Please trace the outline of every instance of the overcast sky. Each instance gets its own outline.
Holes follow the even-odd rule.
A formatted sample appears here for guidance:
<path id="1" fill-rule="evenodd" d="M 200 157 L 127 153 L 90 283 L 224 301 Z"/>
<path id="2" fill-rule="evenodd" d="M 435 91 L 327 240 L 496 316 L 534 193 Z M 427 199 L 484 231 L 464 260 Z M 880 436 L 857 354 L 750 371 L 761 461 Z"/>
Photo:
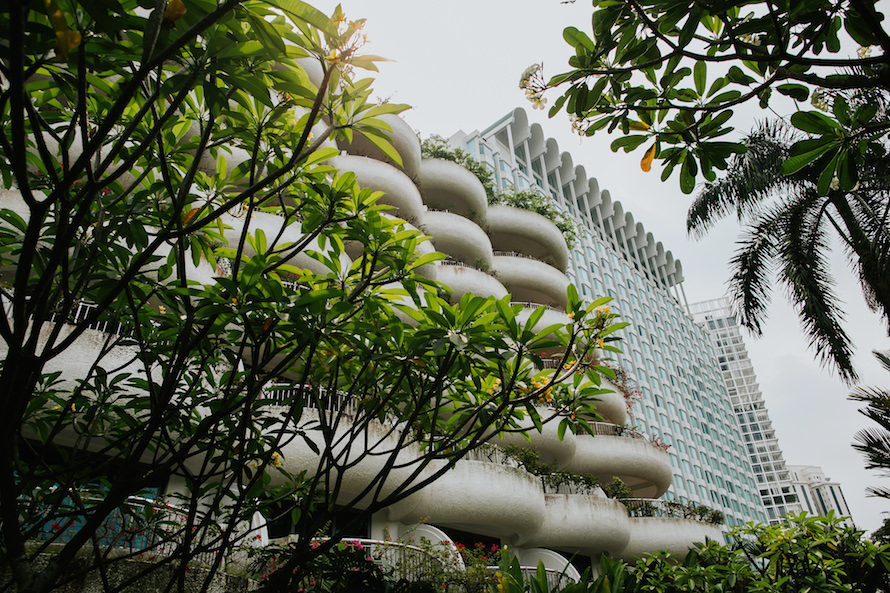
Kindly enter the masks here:
<path id="1" fill-rule="evenodd" d="M 740 229 L 733 220 L 723 223 L 701 242 L 686 238 L 685 213 L 691 199 L 680 192 L 675 178 L 661 184 L 657 166 L 648 175 L 638 168 L 642 153 L 612 153 L 608 147 L 614 137 L 602 135 L 582 139 L 572 134 L 567 120 L 562 115 L 550 120 L 543 111 L 533 111 L 516 84 L 522 71 L 531 64 L 543 62 L 546 77 L 565 71 L 571 50 L 561 37 L 563 29 L 570 25 L 589 31 L 591 3 L 560 4 L 558 0 L 452 0 L 445 2 L 390 0 L 344 0 L 341 4 L 349 20 L 366 18 L 367 52 L 383 56 L 393 61 L 381 64 L 374 95 L 414 107 L 402 116 L 424 137 L 434 133 L 447 137 L 459 130 L 481 130 L 520 105 L 529 112 L 530 121 L 542 124 L 545 136 L 551 138 L 606 189 L 684 264 L 684 289 L 690 302 L 723 296 L 729 274 L 727 265 Z M 841 484 L 857 525 L 871 532 L 881 524 L 881 511 L 890 511 L 890 501 L 865 497 L 865 487 L 890 483 L 865 470 L 862 457 L 850 447 L 855 432 L 869 424 L 857 411 L 857 405 L 845 399 L 850 389 L 815 361 L 793 312 L 780 289 L 775 296 L 762 339 L 745 338 L 782 449 L 789 464 L 822 466 L 827 476 Z M 890 387 L 890 376 L 875 363 L 870 351 L 888 348 L 888 337 L 879 317 L 867 311 L 857 284 L 839 250 L 832 257 L 840 294 L 846 304 L 848 328 L 857 348 L 857 365 L 865 385 Z M 320 0 L 308 1 L 329 15 L 337 3 Z M 738 127 L 745 130 L 759 113 L 752 113 L 749 120 L 739 120 Z"/>

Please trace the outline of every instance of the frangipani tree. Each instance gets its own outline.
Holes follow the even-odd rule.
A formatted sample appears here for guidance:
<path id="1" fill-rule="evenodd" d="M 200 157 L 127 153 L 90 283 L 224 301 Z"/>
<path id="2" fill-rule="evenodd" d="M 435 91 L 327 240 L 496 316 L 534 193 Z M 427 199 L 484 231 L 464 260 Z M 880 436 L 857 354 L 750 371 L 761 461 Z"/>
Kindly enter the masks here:
<path id="1" fill-rule="evenodd" d="M 330 141 L 360 132 L 398 163 L 380 115 L 400 112 L 405 106 L 370 102 L 371 80 L 356 78 L 357 69 L 373 69 L 374 57 L 360 55 L 362 22 L 349 22 L 338 9 L 330 18 L 298 0 L 273 2 L 69 2 L 57 0 L 38 7 L 15 2 L 0 17 L 0 34 L 9 41 L 0 50 L 0 270 L 2 418 L 0 422 L 0 560 L 17 590 L 44 592 L 92 572 L 107 591 L 118 591 L 152 573 L 164 589 L 207 588 L 235 549 L 252 539 L 251 520 L 288 508 L 301 543 L 266 582 L 268 587 L 284 585 L 303 564 L 332 545 L 309 546 L 341 504 L 367 515 L 401 499 L 434 480 L 471 449 L 498 432 L 540 426 L 539 398 L 558 381 L 569 384 L 554 410 L 564 429 L 582 430 L 593 416 L 599 368 L 540 373 L 539 352 L 559 348 L 566 362 L 586 360 L 587 350 L 621 325 L 570 296 L 571 325 L 535 328 L 543 311 L 522 322 L 509 302 L 469 297 L 451 306 L 436 293 L 443 289 L 417 272 L 439 256 L 417 254 L 421 235 L 386 215 L 375 194 L 325 164 L 337 151 Z M 358 489 L 348 475 L 370 464 L 377 468 Z M 153 559 L 121 571 L 121 561 Z M 199 579 L 186 571 L 197 564 L 206 570 Z"/>

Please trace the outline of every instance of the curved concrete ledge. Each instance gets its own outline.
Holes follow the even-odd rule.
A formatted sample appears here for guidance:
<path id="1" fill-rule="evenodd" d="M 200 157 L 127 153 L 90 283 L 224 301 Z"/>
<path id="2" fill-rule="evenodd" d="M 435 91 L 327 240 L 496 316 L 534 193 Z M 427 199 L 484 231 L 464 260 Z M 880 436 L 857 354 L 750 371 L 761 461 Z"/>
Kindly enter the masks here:
<path id="1" fill-rule="evenodd" d="M 420 194 L 416 186 L 403 172 L 391 165 L 367 157 L 347 155 L 332 158 L 326 163 L 342 172 L 353 172 L 360 187 L 385 192 L 377 203 L 394 206 L 395 210 L 390 213 L 394 215 L 416 225 L 422 221 L 423 206 Z"/>
<path id="2" fill-rule="evenodd" d="M 293 222 L 284 228 L 285 219 L 270 213 L 257 212 L 249 219 L 244 216 L 223 215 L 222 220 L 229 228 L 224 229 L 224 236 L 229 245 L 234 248 L 239 242 L 244 225 L 248 224 L 248 232 L 251 236 L 255 236 L 258 230 L 263 230 L 269 248 L 279 248 L 286 244 L 295 244 L 301 241 L 304 236 L 301 231 L 299 222 Z M 326 275 L 332 272 L 326 265 L 309 255 L 308 251 L 326 252 L 321 248 L 318 236 L 310 241 L 302 250 L 289 256 L 286 260 L 288 264 L 308 270 L 315 274 Z M 339 258 L 341 266 L 346 270 L 353 262 L 345 252 L 340 254 Z M 250 245 L 245 243 L 244 250 L 246 254 L 253 255 L 254 251 Z"/>
<path id="3" fill-rule="evenodd" d="M 481 225 L 486 223 L 488 206 L 485 190 L 478 178 L 469 171 L 456 163 L 440 159 L 423 159 L 420 164 L 419 184 L 425 204 L 431 209 L 451 211 L 472 219 Z"/>
<path id="4" fill-rule="evenodd" d="M 560 271 L 552 266 L 534 259 L 512 256 L 494 255 L 492 265 L 492 272 L 508 289 L 512 295 L 512 301 L 538 303 L 564 309 L 567 305 L 567 296 L 566 292 L 569 282 L 568 278 Z"/>
<path id="5" fill-rule="evenodd" d="M 627 421 L 627 409 L 625 399 L 616 386 L 606 379 L 603 379 L 600 388 L 613 390 L 612 392 L 598 395 L 597 411 L 604 417 L 606 422 L 612 423 L 618 425 L 624 425 Z"/>
<path id="6" fill-rule="evenodd" d="M 352 141 L 347 143 L 344 139 L 338 142 L 340 148 L 352 155 L 365 156 L 397 167 L 404 171 L 411 179 L 418 179 L 422 169 L 421 164 L 421 148 L 419 139 L 413 129 L 399 116 L 395 114 L 385 114 L 374 118 L 384 122 L 392 128 L 392 132 L 386 132 L 389 136 L 394 148 L 401 158 L 402 164 L 398 165 L 365 137 L 361 133 L 354 131 Z"/>
<path id="7" fill-rule="evenodd" d="M 540 432 L 530 423 L 526 433 L 528 438 L 519 433 L 504 433 L 499 437 L 492 438 L 490 442 L 497 445 L 511 445 L 528 448 L 533 448 L 540 456 L 542 462 L 563 465 L 575 455 L 576 450 L 575 435 L 567 430 L 563 439 L 559 439 L 558 432 L 559 418 L 554 418 L 544 424 Z M 537 406 L 538 413 L 544 421 L 554 415 L 554 410 L 543 406 Z"/>
<path id="8" fill-rule="evenodd" d="M 368 485 L 375 482 L 386 468 L 392 450 L 397 459 L 396 467 L 390 469 L 380 493 L 385 496 L 410 479 L 415 466 L 411 462 L 417 458 L 417 450 L 413 447 L 401 447 L 397 439 L 398 435 L 391 427 L 372 421 L 365 432 L 357 435 L 350 432 L 350 422 L 346 419 L 340 422 L 330 442 L 331 446 L 327 446 L 318 427 L 318 410 L 305 408 L 297 424 L 303 430 L 306 438 L 314 440 L 320 451 L 330 451 L 339 466 L 350 465 L 346 471 L 331 470 L 330 479 L 342 478 L 340 502 L 347 502 Z M 296 438 L 287 442 L 281 449 L 281 460 L 283 468 L 290 472 L 298 473 L 305 471 L 309 477 L 319 473 L 320 457 L 307 446 L 303 438 Z M 269 471 L 274 483 L 283 479 L 278 473 Z M 274 426 L 268 430 L 277 430 Z"/>
<path id="9" fill-rule="evenodd" d="M 439 211 L 425 211 L 423 218 L 423 229 L 434 241 L 436 249 L 456 259 L 472 265 L 480 265 L 491 266 L 493 260 L 492 249 L 488 236 L 482 228 L 469 219 L 454 213 Z"/>
<path id="10" fill-rule="evenodd" d="M 617 436 L 604 436 L 576 435 L 576 454 L 565 466 L 568 470 L 595 475 L 603 484 L 615 477 L 621 478 L 633 492 L 635 497 L 648 498 L 657 498 L 666 492 L 672 481 L 672 472 L 668 453 L 643 439 Z"/>
<path id="11" fill-rule="evenodd" d="M 630 537 L 628 544 L 617 556 L 626 561 L 632 563 L 637 559 L 647 554 L 662 550 L 666 550 L 681 557 L 686 555 L 696 542 L 704 542 L 708 539 L 723 542 L 723 535 L 719 526 L 688 519 L 655 517 L 628 518 Z"/>
<path id="12" fill-rule="evenodd" d="M 468 266 L 458 265 L 441 265 L 437 266 L 436 279 L 452 289 L 451 302 L 458 302 L 464 294 L 471 293 L 478 296 L 487 297 L 491 296 L 500 299 L 508 294 L 506 289 L 497 279 L 486 273 Z"/>
<path id="13" fill-rule="evenodd" d="M 545 328 L 555 324 L 564 325 L 568 325 L 572 321 L 565 312 L 548 308 L 544 312 L 540 319 L 534 327 L 534 331 L 539 332 Z M 514 303 L 511 304 L 522 304 L 522 308 L 517 315 L 517 320 L 522 323 L 525 323 L 531 315 L 540 306 L 533 303 Z"/>
<path id="14" fill-rule="evenodd" d="M 520 469 L 495 463 L 462 460 L 432 485 L 389 508 L 390 519 L 408 523 L 418 522 L 423 516 L 428 523 L 507 539 L 512 541 L 524 534 L 536 531 L 544 518 L 545 510 L 544 495 L 538 478 Z"/>
<path id="15" fill-rule="evenodd" d="M 487 223 L 494 251 L 514 251 L 528 255 L 551 264 L 562 272 L 566 271 L 568 264 L 569 250 L 561 231 L 547 218 L 534 212 L 504 205 L 489 206 Z"/>
<path id="16" fill-rule="evenodd" d="M 519 543 L 530 546 L 554 548 L 561 551 L 591 555 L 607 551 L 613 552 L 623 549 L 630 540 L 630 520 L 623 504 L 613 499 L 588 495 L 554 494 L 545 494 L 546 511 L 545 517 L 539 529 L 524 539 Z"/>

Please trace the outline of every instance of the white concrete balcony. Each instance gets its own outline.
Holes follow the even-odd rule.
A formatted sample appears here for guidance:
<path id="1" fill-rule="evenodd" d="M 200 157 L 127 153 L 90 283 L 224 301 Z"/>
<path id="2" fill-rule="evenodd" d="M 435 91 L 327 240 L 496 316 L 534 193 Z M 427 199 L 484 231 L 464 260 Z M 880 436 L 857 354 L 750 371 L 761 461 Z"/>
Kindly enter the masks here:
<path id="1" fill-rule="evenodd" d="M 666 492 L 672 481 L 672 473 L 668 452 L 633 432 L 618 426 L 604 423 L 592 423 L 597 436 L 583 435 L 576 435 L 576 454 L 564 467 L 570 471 L 591 474 L 597 477 L 601 483 L 607 483 L 614 477 L 618 477 L 624 481 L 636 497 L 645 498 L 657 498 Z"/>
<path id="2" fill-rule="evenodd" d="M 723 535 L 719 526 L 690 519 L 663 517 L 630 517 L 628 523 L 630 537 L 626 547 L 615 555 L 628 562 L 632 563 L 642 556 L 656 551 L 665 550 L 682 557 L 692 548 L 695 543 L 704 542 L 709 539 L 720 542 L 724 541 Z"/>
<path id="3" fill-rule="evenodd" d="M 453 292 L 451 298 L 451 302 L 458 302 L 465 294 L 470 293 L 476 296 L 502 298 L 508 294 L 506 289 L 497 279 L 486 273 L 461 262 L 450 260 L 440 261 L 436 273 L 436 279 L 451 288 Z"/>
<path id="4" fill-rule="evenodd" d="M 456 259 L 477 267 L 491 267 L 493 259 L 491 244 L 488 236 L 482 228 L 469 219 L 454 213 L 441 211 L 426 211 L 423 216 L 423 231 L 431 237 L 437 250 Z"/>
<path id="5" fill-rule="evenodd" d="M 288 226 L 284 227 L 285 221 L 283 217 L 270 213 L 256 212 L 248 219 L 244 213 L 240 216 L 224 215 L 221 220 L 228 227 L 224 231 L 224 236 L 230 248 L 236 248 L 240 240 L 244 225 L 248 225 L 248 235 L 255 236 L 260 229 L 265 236 L 269 248 L 281 248 L 286 244 L 297 245 L 305 240 L 298 221 L 291 222 Z M 309 240 L 302 249 L 292 254 L 281 253 L 287 264 L 308 270 L 315 274 L 326 275 L 332 271 L 323 263 L 309 254 L 310 250 L 323 253 L 327 250 L 322 249 L 318 237 Z M 351 258 L 344 251 L 338 258 L 342 269 L 348 269 L 352 262 Z M 254 254 L 254 249 L 245 241 L 244 252 L 249 256 Z"/>
<path id="6" fill-rule="evenodd" d="M 566 291 L 570 282 L 562 272 L 550 265 L 538 260 L 516 254 L 500 255 L 496 252 L 492 264 L 491 271 L 508 289 L 512 295 L 514 301 L 538 303 L 565 310 L 567 303 Z"/>
<path id="7" fill-rule="evenodd" d="M 421 161 L 419 184 L 424 202 L 429 209 L 453 211 L 482 225 L 486 222 L 488 206 L 486 193 L 480 181 L 470 172 L 454 162 L 438 159 L 425 159 Z"/>
<path id="8" fill-rule="evenodd" d="M 494 251 L 518 252 L 548 263 L 562 272 L 566 271 L 568 265 L 569 251 L 561 231 L 547 218 L 534 212 L 507 206 L 498 205 L 489 207 L 487 223 Z"/>
<path id="9" fill-rule="evenodd" d="M 422 171 L 420 141 L 413 129 L 399 116 L 395 114 L 384 114 L 374 118 L 382 121 L 391 127 L 391 132 L 383 130 L 389 137 L 392 144 L 402 161 L 401 165 L 397 164 L 372 143 L 360 132 L 354 131 L 352 141 L 339 140 L 339 147 L 351 155 L 365 156 L 398 167 L 412 179 L 418 179 Z"/>
<path id="10" fill-rule="evenodd" d="M 326 163 L 342 172 L 353 172 L 360 187 L 383 192 L 383 196 L 378 199 L 378 203 L 395 207 L 390 213 L 411 223 L 417 225 L 421 224 L 423 213 L 423 205 L 419 191 L 410 178 L 403 172 L 391 165 L 368 157 L 346 155 L 332 158 Z"/>
<path id="11" fill-rule="evenodd" d="M 526 432 L 527 438 L 521 433 L 505 433 L 498 437 L 491 438 L 490 442 L 495 445 L 512 445 L 520 447 L 533 448 L 539 455 L 542 462 L 555 464 L 561 466 L 571 460 L 576 450 L 575 435 L 567 430 L 561 440 L 557 432 L 560 418 L 556 417 L 544 423 L 541 431 L 537 430 L 530 421 Z M 546 419 L 554 416 L 556 410 L 543 406 L 538 406 L 537 410 L 540 417 Z"/>
<path id="12" fill-rule="evenodd" d="M 610 498 L 591 495 L 571 494 L 545 494 L 546 509 L 543 522 L 536 532 L 531 533 L 520 542 L 521 545 L 552 548 L 565 552 L 593 555 L 608 551 L 613 553 L 624 548 L 630 539 L 630 520 L 623 504 Z"/>
<path id="13" fill-rule="evenodd" d="M 449 527 L 501 538 L 513 543 L 524 534 L 537 531 L 545 516 L 545 501 L 539 478 L 519 468 L 501 463 L 496 460 L 481 461 L 464 459 L 431 486 L 420 491 L 388 509 L 388 518 L 410 524 L 425 518 L 425 522 L 444 527 Z M 484 459 L 484 454 L 477 452 L 476 459 Z"/>
<path id="14" fill-rule="evenodd" d="M 521 323 L 525 323 L 534 311 L 542 307 L 545 309 L 541 317 L 534 327 L 534 331 L 538 332 L 552 325 L 569 325 L 572 321 L 564 311 L 551 306 L 543 305 L 533 302 L 523 302 L 513 300 L 510 305 L 520 305 L 522 308 L 517 315 L 517 320 Z"/>

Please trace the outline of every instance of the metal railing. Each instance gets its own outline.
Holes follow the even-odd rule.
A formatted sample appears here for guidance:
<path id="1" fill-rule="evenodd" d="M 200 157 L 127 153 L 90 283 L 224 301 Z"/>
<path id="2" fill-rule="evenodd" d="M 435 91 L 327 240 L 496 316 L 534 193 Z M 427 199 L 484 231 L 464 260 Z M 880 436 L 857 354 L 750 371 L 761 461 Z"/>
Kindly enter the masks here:
<path id="1" fill-rule="evenodd" d="M 508 454 L 500 447 L 487 443 L 468 451 L 464 459 L 471 461 L 479 461 L 497 464 L 517 468 L 524 469 L 524 465 L 516 458 Z"/>
<path id="2" fill-rule="evenodd" d="M 511 301 L 511 305 L 519 305 L 523 307 L 521 308 L 534 310 L 543 307 L 547 310 L 565 314 L 565 311 L 559 308 L 549 305 L 542 304 L 538 303 L 521 301 Z"/>
<path id="3" fill-rule="evenodd" d="M 296 399 L 301 400 L 304 405 L 311 408 L 332 412 L 341 412 L 354 415 L 357 410 L 357 398 L 343 391 L 329 389 L 323 386 L 300 386 L 291 382 L 274 382 L 267 385 L 264 390 L 264 395 L 267 400 L 271 400 L 271 405 L 288 406 Z"/>
<path id="4" fill-rule="evenodd" d="M 715 525 L 722 524 L 724 519 L 723 512 L 701 505 L 679 501 L 658 500 L 635 498 L 621 500 L 627 509 L 629 516 L 637 518 L 650 517 L 688 519 Z"/>
<path id="5" fill-rule="evenodd" d="M 515 257 L 534 260 L 535 261 L 539 261 L 545 263 L 547 263 L 537 257 L 532 256 L 524 253 L 513 251 L 493 251 L 493 256 L 500 256 Z"/>
<path id="6" fill-rule="evenodd" d="M 575 579 L 570 576 L 563 571 L 547 568 L 545 568 L 546 578 L 549 591 L 559 591 L 571 584 L 576 583 Z M 521 566 L 520 569 L 524 579 L 527 583 L 537 579 L 537 567 L 527 566 Z"/>
<path id="7" fill-rule="evenodd" d="M 625 426 L 601 422 L 592 422 L 590 425 L 593 431 L 594 435 L 603 436 L 615 436 L 642 440 L 653 447 L 666 452 L 669 446 L 664 443 L 655 434 L 650 438 L 634 428 Z"/>
<path id="8" fill-rule="evenodd" d="M 129 327 L 120 321 L 113 318 L 97 319 L 87 322 L 94 314 L 98 307 L 96 304 L 86 301 L 80 300 L 66 317 L 59 314 L 53 314 L 50 318 L 51 322 L 61 322 L 71 324 L 86 324 L 86 328 L 116 335 L 128 335 L 131 331 Z"/>
<path id="9" fill-rule="evenodd" d="M 90 540 L 96 545 L 150 557 L 172 555 L 187 545 L 191 549 L 200 544 L 200 535 L 208 530 L 215 530 L 217 533 L 204 533 L 206 539 L 214 541 L 218 538 L 218 527 L 214 524 L 208 524 L 204 515 L 197 513 L 190 517 L 188 511 L 161 501 L 131 496 L 124 505 L 112 511 L 95 531 L 95 537 Z M 60 508 L 48 517 L 38 533 L 38 538 L 49 543 L 68 543 L 83 526 L 85 519 L 78 506 L 72 503 L 71 508 Z M 217 554 L 213 549 L 194 555 L 189 552 L 190 562 L 206 565 L 211 565 Z M 190 541 L 186 544 L 187 534 Z"/>

